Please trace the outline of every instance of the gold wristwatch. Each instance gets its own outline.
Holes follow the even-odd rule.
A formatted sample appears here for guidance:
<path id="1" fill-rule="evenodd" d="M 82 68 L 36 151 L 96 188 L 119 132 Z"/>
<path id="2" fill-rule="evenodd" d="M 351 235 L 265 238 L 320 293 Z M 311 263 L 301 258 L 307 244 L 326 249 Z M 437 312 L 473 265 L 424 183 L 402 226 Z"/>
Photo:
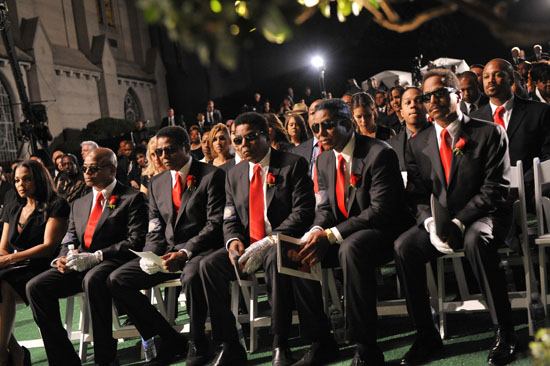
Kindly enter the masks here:
<path id="1" fill-rule="evenodd" d="M 336 244 L 337 240 L 336 236 L 330 228 L 326 228 L 328 229 L 325 229 L 326 235 L 327 233 L 327 238 L 330 244 L 331 245 L 332 245 Z"/>

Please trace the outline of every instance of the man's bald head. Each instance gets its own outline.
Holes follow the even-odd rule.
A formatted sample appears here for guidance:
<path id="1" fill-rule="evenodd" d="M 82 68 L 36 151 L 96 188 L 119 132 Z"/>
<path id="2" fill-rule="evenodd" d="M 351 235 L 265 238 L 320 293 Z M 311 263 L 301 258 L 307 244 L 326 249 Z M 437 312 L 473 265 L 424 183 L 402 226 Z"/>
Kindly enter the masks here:
<path id="1" fill-rule="evenodd" d="M 102 147 L 98 147 L 90 152 L 89 154 L 92 155 L 97 162 L 103 164 L 108 164 L 113 165 L 116 169 L 117 165 L 117 159 L 115 154 L 111 149 Z"/>
<path id="2" fill-rule="evenodd" d="M 83 169 L 86 186 L 93 187 L 97 190 L 102 190 L 114 181 L 116 173 L 117 159 L 113 151 L 107 148 L 96 148 L 87 155 L 84 161 Z"/>

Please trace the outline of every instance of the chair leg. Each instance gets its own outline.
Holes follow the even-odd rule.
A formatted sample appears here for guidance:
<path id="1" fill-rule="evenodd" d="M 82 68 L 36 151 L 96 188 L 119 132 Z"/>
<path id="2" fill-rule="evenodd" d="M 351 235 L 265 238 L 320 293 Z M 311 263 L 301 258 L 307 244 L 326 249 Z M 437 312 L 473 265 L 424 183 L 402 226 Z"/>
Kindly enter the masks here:
<path id="1" fill-rule="evenodd" d="M 89 343 L 93 340 L 93 330 L 90 324 L 90 316 L 89 311 L 88 300 L 85 295 L 84 295 L 79 298 L 79 302 L 81 311 L 81 332 L 79 344 L 79 357 L 83 363 L 87 361 L 87 352 Z"/>
<path id="2" fill-rule="evenodd" d="M 258 290 L 256 282 L 251 288 L 250 304 L 249 308 L 250 322 L 250 351 L 251 353 L 256 351 L 258 346 L 257 334 L 257 330 L 255 325 L 255 321 L 257 317 L 258 309 Z"/>
<path id="3" fill-rule="evenodd" d="M 71 296 L 66 299 L 66 309 L 65 322 L 65 326 L 69 339 L 72 339 L 73 327 L 74 304 L 74 298 L 75 297 Z"/>
<path id="4" fill-rule="evenodd" d="M 539 245 L 539 262 L 540 278 L 541 294 L 541 298 L 544 308 L 546 314 L 548 314 L 547 305 L 548 301 L 547 296 L 547 284 L 546 261 L 546 253 L 544 245 Z"/>
<path id="5" fill-rule="evenodd" d="M 445 292 L 444 271 L 444 258 L 437 258 L 437 272 L 438 294 L 438 303 L 439 315 L 440 327 L 439 331 L 442 339 L 445 339 L 446 335 L 446 315 L 444 305 Z"/>
<path id="6" fill-rule="evenodd" d="M 464 302 L 470 299 L 470 295 L 465 276 L 462 260 L 462 258 L 458 257 L 454 257 L 450 260 L 452 260 L 453 266 L 459 289 L 460 296 L 462 301 Z"/>

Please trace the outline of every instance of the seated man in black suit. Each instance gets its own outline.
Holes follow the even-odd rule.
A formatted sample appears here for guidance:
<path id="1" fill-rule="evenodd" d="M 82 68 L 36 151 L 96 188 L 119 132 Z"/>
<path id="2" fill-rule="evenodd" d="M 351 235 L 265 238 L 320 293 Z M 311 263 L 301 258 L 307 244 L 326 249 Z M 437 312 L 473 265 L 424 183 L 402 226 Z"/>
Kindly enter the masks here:
<path id="1" fill-rule="evenodd" d="M 377 343 L 376 285 L 375 268 L 393 260 L 393 240 L 411 224 L 412 218 L 404 205 L 404 190 L 396 154 L 386 143 L 369 137 L 355 134 L 347 104 L 337 99 L 323 101 L 316 108 L 316 122 L 312 129 L 319 134 L 321 143 L 326 151 L 318 158 L 317 165 L 319 188 L 316 214 L 313 227 L 302 239 L 306 245 L 300 253 L 304 263 L 322 262 L 327 266 L 342 266 L 346 291 L 346 321 L 350 340 L 358 344 L 351 365 L 384 365 L 384 356 Z"/>
<path id="2" fill-rule="evenodd" d="M 490 99 L 490 103 L 471 114 L 471 117 L 494 122 L 501 125 L 506 131 L 509 142 L 509 153 L 511 165 L 515 165 L 518 159 L 522 161 L 525 171 L 526 192 L 533 192 L 534 180 L 532 166 L 533 158 L 538 157 L 543 161 L 550 158 L 550 106 L 544 103 L 523 99 L 513 95 L 512 88 L 514 81 L 512 65 L 508 61 L 501 59 L 493 59 L 485 67 L 483 73 L 483 80 L 485 92 Z"/>
<path id="3" fill-rule="evenodd" d="M 386 142 L 396 151 L 399 161 L 399 165 L 402 172 L 406 171 L 405 154 L 409 139 L 415 136 L 421 130 L 432 125 L 427 121 L 426 110 L 422 101 L 422 92 L 419 88 L 413 87 L 408 87 L 402 95 L 401 101 L 402 107 L 401 112 L 405 122 L 405 128 L 396 136 L 387 141 Z"/>
<path id="4" fill-rule="evenodd" d="M 110 273 L 129 260 L 134 255 L 128 249 L 140 250 L 143 246 L 147 225 L 147 212 L 145 197 L 142 193 L 118 183 L 115 178 L 117 162 L 115 154 L 108 148 L 96 148 L 86 156 L 83 168 L 86 185 L 93 187 L 92 192 L 74 201 L 72 205 L 68 230 L 63 241 L 61 253 L 51 265 L 57 266 L 37 276 L 27 284 L 26 291 L 35 320 L 40 328 L 45 347 L 49 365 L 73 366 L 82 364 L 67 336 L 60 317 L 58 300 L 84 291 L 89 302 L 94 338 L 95 363 L 99 365 L 119 365 L 116 358 L 117 342 L 112 336 L 112 301 L 106 281 Z M 69 253 L 68 245 L 74 245 L 79 254 Z"/>
<path id="5" fill-rule="evenodd" d="M 273 348 L 273 365 L 284 366 L 293 364 L 288 341 L 291 324 L 293 302 L 297 307 L 300 319 L 301 336 L 314 341 L 311 349 L 297 365 L 320 365 L 329 362 L 337 356 L 339 349 L 330 335 L 327 318 L 324 313 L 319 283 L 279 273 L 277 267 L 277 252 L 273 236 L 279 233 L 299 238 L 312 223 L 315 204 L 311 179 L 307 176 L 307 161 L 291 153 L 281 152 L 270 148 L 267 120 L 253 111 L 239 115 L 235 121 L 234 141 L 239 147 L 244 160 L 227 172 L 226 183 L 226 205 L 224 215 L 224 238 L 227 248 L 220 249 L 204 259 L 201 265 L 201 273 L 208 300 L 214 340 L 223 342 L 223 348 L 214 361 L 215 366 L 242 364 L 246 362 L 246 354 L 238 339 L 235 319 L 230 309 L 229 282 L 236 279 L 228 250 L 242 256 L 247 248 L 245 258 L 251 254 L 243 269 L 252 274 L 261 264 L 265 272 L 269 298 L 272 310 L 271 323 L 274 335 Z"/>
<path id="6" fill-rule="evenodd" d="M 474 72 L 470 71 L 465 71 L 458 77 L 459 81 L 460 88 L 461 94 L 460 109 L 464 114 L 469 115 L 473 112 L 477 110 L 487 104 L 489 100 L 486 96 L 482 94 L 481 90 L 481 86 L 479 85 L 477 76 Z"/>
<path id="7" fill-rule="evenodd" d="M 178 116 L 175 116 L 175 112 L 173 108 L 169 108 L 168 112 L 168 116 L 167 116 L 162 119 L 161 128 L 163 127 L 172 126 L 179 126 L 185 129 L 186 129 L 186 125 L 183 119 L 182 115 Z"/>
<path id="8" fill-rule="evenodd" d="M 426 262 L 459 249 L 463 249 L 470 263 L 488 307 L 496 333 L 495 342 L 488 356 L 488 365 L 503 365 L 514 360 L 516 342 L 504 274 L 499 265 L 497 247 L 503 243 L 511 221 L 511 210 L 506 202 L 510 181 L 510 167 L 507 138 L 503 129 L 490 123 L 465 116 L 458 110 L 459 84 L 455 75 L 447 69 L 434 69 L 425 74 L 423 84 L 423 99 L 429 114 L 435 121 L 434 126 L 423 130 L 410 140 L 406 155 L 408 175 L 407 198 L 417 218 L 416 224 L 400 236 L 395 242 L 395 260 L 399 278 L 405 292 L 408 311 L 416 326 L 417 334 L 415 342 L 401 361 L 401 365 L 415 365 L 427 363 L 437 355 L 443 347 L 439 333 L 434 326 L 426 286 Z M 452 221 L 448 223 L 448 232 L 444 238 L 437 235 L 430 207 L 430 198 L 432 194 L 448 211 Z"/>
<path id="9" fill-rule="evenodd" d="M 190 338 L 187 359 L 187 366 L 204 364 L 209 355 L 208 342 L 203 331 L 207 315 L 207 306 L 202 284 L 199 274 L 199 266 L 202 258 L 222 245 L 222 217 L 225 200 L 224 191 L 224 172 L 210 165 L 194 160 L 190 155 L 190 141 L 187 133 L 182 127 L 164 127 L 157 134 L 157 147 L 156 154 L 161 157 L 164 165 L 168 170 L 152 178 L 149 187 L 149 226 L 144 251 L 150 251 L 160 256 L 163 260 L 163 268 L 148 260 L 136 258 L 112 273 L 107 283 L 116 301 L 121 304 L 145 341 L 159 334 L 162 341 L 158 355 L 152 364 L 159 365 L 167 364 L 184 355 L 187 348 L 184 337 L 180 336 L 140 291 L 181 276 L 175 271 L 184 270 L 181 275 L 182 286 L 186 296 L 187 308 L 190 318 Z"/>

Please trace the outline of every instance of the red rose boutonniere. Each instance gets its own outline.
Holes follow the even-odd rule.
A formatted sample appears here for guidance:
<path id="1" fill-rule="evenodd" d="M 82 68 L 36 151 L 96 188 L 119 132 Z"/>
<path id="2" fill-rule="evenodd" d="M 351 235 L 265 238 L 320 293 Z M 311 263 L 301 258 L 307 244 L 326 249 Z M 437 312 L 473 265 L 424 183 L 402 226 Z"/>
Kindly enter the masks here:
<path id="1" fill-rule="evenodd" d="M 115 195 L 112 195 L 109 200 L 108 206 L 110 209 L 114 209 L 116 206 L 119 197 Z"/>
<path id="2" fill-rule="evenodd" d="M 276 184 L 276 178 L 270 171 L 267 176 L 267 184 L 268 188 L 271 188 L 275 186 Z"/>
<path id="3" fill-rule="evenodd" d="M 461 137 L 457 142 L 453 151 L 455 155 L 461 155 L 465 154 L 463 152 L 464 147 L 467 142 L 467 140 Z"/>
<path id="4" fill-rule="evenodd" d="M 195 176 L 193 175 L 188 175 L 186 179 L 187 190 L 191 191 L 191 192 L 195 190 L 197 187 L 197 180 Z"/>
<path id="5" fill-rule="evenodd" d="M 353 173 L 352 173 L 350 177 L 350 183 L 351 187 L 356 188 L 357 188 L 357 184 L 358 184 L 362 177 L 361 175 L 357 175 Z"/>

